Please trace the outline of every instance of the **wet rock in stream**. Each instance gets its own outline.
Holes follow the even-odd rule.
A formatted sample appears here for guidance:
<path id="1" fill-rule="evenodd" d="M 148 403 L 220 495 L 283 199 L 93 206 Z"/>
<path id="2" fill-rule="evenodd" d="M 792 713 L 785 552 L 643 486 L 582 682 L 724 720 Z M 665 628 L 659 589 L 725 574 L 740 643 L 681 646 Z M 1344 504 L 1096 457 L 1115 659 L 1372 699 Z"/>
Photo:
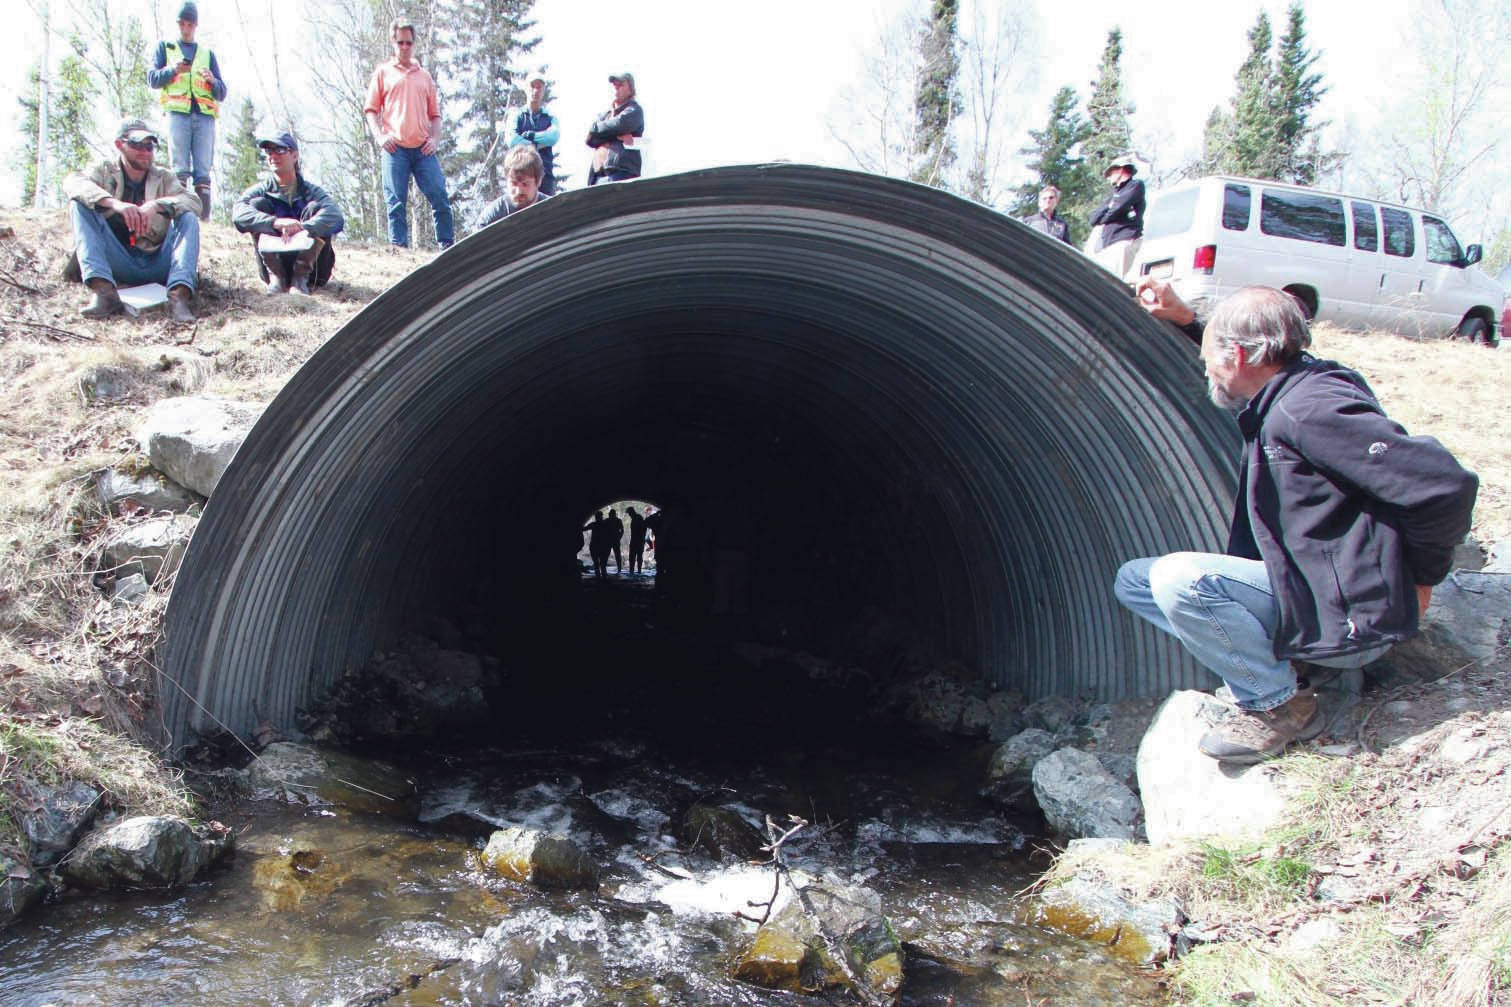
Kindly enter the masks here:
<path id="1" fill-rule="evenodd" d="M 483 863 L 505 877 L 547 889 L 594 889 L 598 886 L 599 866 L 574 842 L 565 836 L 545 834 L 531 829 L 513 827 L 494 832 L 481 856 Z"/>
<path id="2" fill-rule="evenodd" d="M 752 944 L 735 967 L 734 978 L 766 988 L 804 994 L 841 987 L 866 994 L 868 1001 L 878 994 L 889 998 L 901 987 L 903 975 L 902 948 L 889 920 L 882 912 L 880 895 L 870 889 L 827 881 L 803 885 L 772 918 L 760 927 Z"/>

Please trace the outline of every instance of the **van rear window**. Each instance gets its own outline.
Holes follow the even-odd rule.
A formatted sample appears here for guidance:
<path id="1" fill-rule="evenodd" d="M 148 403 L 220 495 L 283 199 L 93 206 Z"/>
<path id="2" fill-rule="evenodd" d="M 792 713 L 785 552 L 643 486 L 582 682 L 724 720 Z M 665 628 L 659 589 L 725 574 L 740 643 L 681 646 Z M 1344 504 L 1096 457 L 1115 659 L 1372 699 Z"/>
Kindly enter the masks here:
<path id="1" fill-rule="evenodd" d="M 1251 215 L 1251 189 L 1246 185 L 1226 184 L 1224 191 L 1224 199 L 1222 219 L 1222 228 L 1230 230 L 1242 231 L 1248 229 Z"/>
<path id="2" fill-rule="evenodd" d="M 1378 227 L 1375 212 L 1375 207 L 1371 204 L 1357 201 L 1350 204 L 1354 223 L 1354 247 L 1362 251 L 1374 252 L 1378 250 Z"/>
<path id="3" fill-rule="evenodd" d="M 1156 198 L 1147 209 L 1143 235 L 1145 241 L 1183 233 L 1191 229 L 1193 224 L 1199 189 L 1192 188 L 1164 194 Z"/>
<path id="4" fill-rule="evenodd" d="M 1260 229 L 1265 234 L 1310 242 L 1341 246 L 1345 244 L 1346 229 L 1343 205 L 1341 199 L 1308 193 L 1296 193 L 1265 189 L 1261 199 Z"/>
<path id="5" fill-rule="evenodd" d="M 1411 258 L 1414 254 L 1414 230 L 1410 214 L 1404 211 L 1382 207 L 1381 214 L 1384 230 L 1384 249 L 1388 255 Z"/>

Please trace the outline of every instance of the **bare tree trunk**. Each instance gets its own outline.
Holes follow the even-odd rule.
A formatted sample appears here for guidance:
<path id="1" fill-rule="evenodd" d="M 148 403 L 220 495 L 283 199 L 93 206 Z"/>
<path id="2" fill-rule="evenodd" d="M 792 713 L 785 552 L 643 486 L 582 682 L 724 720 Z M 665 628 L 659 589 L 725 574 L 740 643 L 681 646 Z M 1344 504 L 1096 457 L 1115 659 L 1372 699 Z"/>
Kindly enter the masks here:
<path id="1" fill-rule="evenodd" d="M 38 105 L 36 151 L 36 178 L 33 197 L 33 206 L 40 209 L 46 205 L 48 140 L 49 132 L 48 114 L 50 97 L 49 89 L 50 67 L 50 6 L 47 0 L 42 0 L 40 12 L 42 20 L 42 47 L 38 79 Z"/>

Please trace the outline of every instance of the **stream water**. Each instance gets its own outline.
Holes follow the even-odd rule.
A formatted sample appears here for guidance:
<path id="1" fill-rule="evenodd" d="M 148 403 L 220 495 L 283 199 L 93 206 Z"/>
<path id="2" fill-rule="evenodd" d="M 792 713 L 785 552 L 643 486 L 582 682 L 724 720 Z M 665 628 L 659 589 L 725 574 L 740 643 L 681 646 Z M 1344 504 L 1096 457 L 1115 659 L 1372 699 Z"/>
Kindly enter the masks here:
<path id="1" fill-rule="evenodd" d="M 11 1005 L 488 1005 L 783 1005 L 857 1002 L 842 994 L 806 996 L 762 990 L 730 978 L 777 883 L 774 867 L 712 854 L 678 833 L 680 815 L 694 802 L 719 803 L 761 830 L 807 821 L 781 848 L 789 869 L 876 890 L 906 950 L 901 1005 L 1139 1005 L 1160 1001 L 1155 983 L 1097 946 L 1023 923 L 1027 888 L 1045 864 L 1042 821 L 1016 820 L 978 795 L 985 759 L 983 747 L 877 730 L 808 693 L 798 701 L 780 683 L 706 679 L 702 690 L 687 687 L 687 667 L 659 680 L 645 669 L 668 665 L 663 652 L 638 666 L 609 703 L 603 679 L 572 684 L 594 698 L 569 718 L 522 716 L 502 740 L 480 747 L 390 753 L 417 780 L 422 798 L 419 820 L 246 802 L 215 810 L 238 833 L 235 856 L 203 881 L 177 892 L 62 897 L 0 934 L 0 1004 Z M 479 860 L 487 832 L 508 824 L 568 834 L 602 866 L 598 891 L 549 892 L 502 879 Z M 544 711 L 539 693 L 523 691 L 515 697 L 521 711 Z"/>

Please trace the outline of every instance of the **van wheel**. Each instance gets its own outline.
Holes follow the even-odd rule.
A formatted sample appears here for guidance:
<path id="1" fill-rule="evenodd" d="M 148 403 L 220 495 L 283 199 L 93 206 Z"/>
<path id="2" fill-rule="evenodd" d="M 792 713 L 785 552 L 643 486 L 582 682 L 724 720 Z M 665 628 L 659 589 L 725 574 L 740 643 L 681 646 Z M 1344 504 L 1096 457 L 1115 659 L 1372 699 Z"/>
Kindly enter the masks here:
<path id="1" fill-rule="evenodd" d="M 1318 307 L 1316 294 L 1306 287 L 1288 287 L 1283 290 L 1294 299 L 1308 322 L 1312 321 L 1315 317 Z"/>
<path id="2" fill-rule="evenodd" d="M 1474 343 L 1482 343 L 1488 347 L 1493 347 L 1499 344 L 1499 339 L 1492 336 L 1489 327 L 1483 319 L 1478 317 L 1468 317 L 1461 322 L 1456 331 L 1456 337 Z"/>

